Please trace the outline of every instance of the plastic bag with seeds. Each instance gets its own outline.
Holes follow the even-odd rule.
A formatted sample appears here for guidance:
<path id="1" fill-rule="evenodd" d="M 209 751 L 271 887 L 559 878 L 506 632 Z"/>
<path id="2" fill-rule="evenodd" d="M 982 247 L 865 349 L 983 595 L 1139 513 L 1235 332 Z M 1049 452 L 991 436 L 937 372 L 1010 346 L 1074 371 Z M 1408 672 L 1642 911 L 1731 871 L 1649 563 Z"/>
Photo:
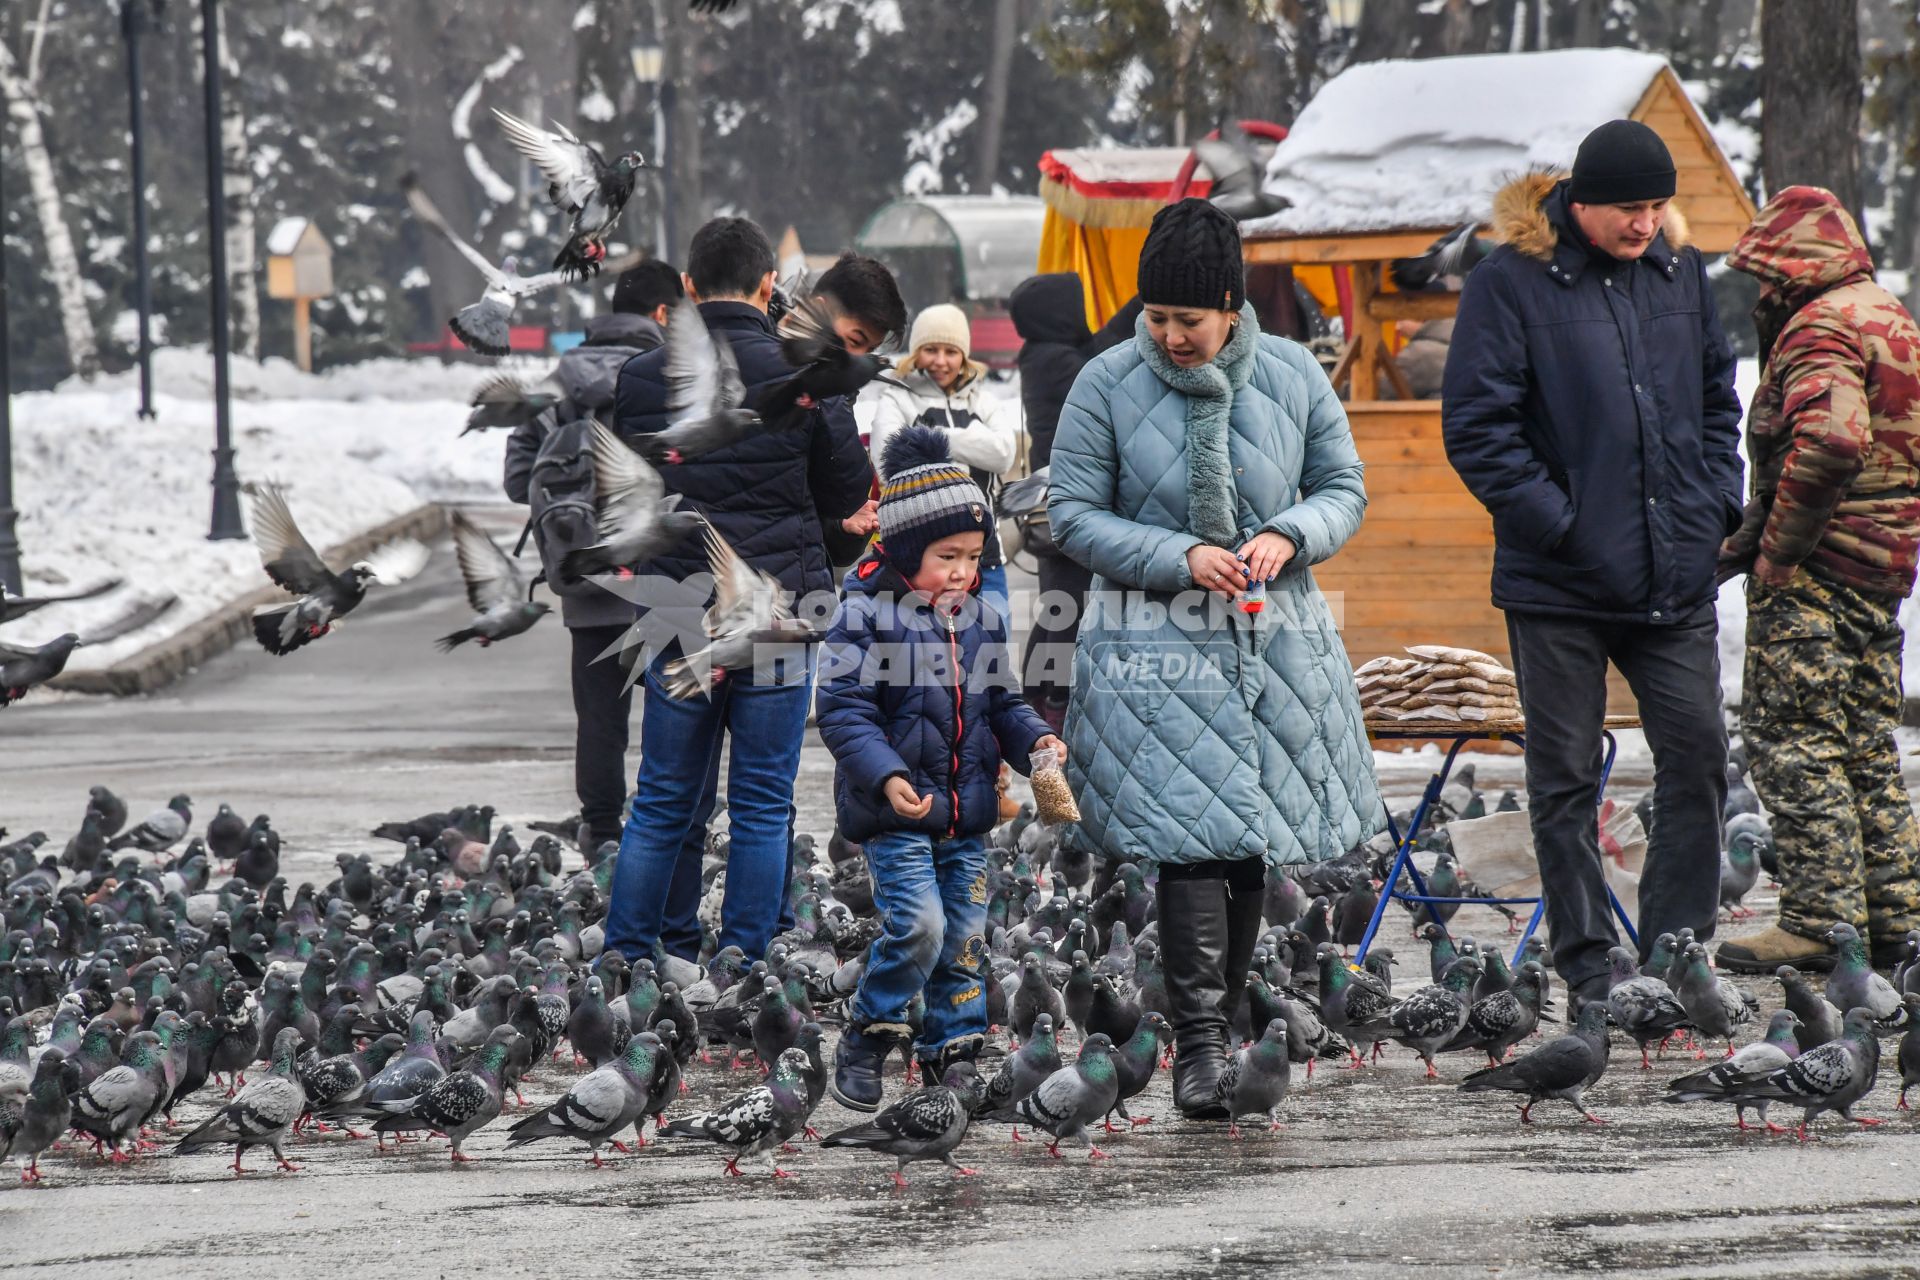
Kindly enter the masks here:
<path id="1" fill-rule="evenodd" d="M 1080 822 L 1081 815 L 1056 751 L 1050 747 L 1033 751 L 1030 756 L 1030 779 L 1038 817 L 1045 824 Z"/>

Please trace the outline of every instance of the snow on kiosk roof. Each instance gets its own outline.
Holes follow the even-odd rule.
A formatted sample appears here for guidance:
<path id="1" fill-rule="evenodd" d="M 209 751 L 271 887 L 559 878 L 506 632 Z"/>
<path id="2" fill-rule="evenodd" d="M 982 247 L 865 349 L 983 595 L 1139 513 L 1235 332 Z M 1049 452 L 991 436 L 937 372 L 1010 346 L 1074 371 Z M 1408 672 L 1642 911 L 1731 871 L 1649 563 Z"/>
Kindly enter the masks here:
<path id="1" fill-rule="evenodd" d="M 1678 198 L 1694 225 L 1696 242 L 1707 252 L 1725 252 L 1753 215 L 1753 207 L 1677 78 L 1658 55 L 1613 48 L 1369 62 L 1348 68 L 1315 94 L 1271 159 L 1265 188 L 1293 206 L 1242 226 L 1249 241 L 1433 232 L 1488 218 L 1493 194 L 1506 179 L 1531 167 L 1567 169 L 1584 134 L 1611 118 L 1640 119 L 1659 132 L 1672 150 L 1679 173 Z M 1420 249 L 1394 247 L 1383 253 L 1377 245 L 1366 253 L 1315 253 L 1307 261 L 1404 256 Z"/>

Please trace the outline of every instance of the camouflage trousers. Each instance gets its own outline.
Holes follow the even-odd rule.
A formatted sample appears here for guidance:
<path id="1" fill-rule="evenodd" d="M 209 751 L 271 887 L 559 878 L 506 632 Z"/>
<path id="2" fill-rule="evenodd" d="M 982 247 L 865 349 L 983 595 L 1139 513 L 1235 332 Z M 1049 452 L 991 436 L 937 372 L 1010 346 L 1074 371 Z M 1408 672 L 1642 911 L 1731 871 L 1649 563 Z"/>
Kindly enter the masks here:
<path id="1" fill-rule="evenodd" d="M 1901 634 L 1895 597 L 1856 591 L 1815 577 L 1803 568 L 1786 587 L 1771 587 L 1750 578 L 1742 718 L 1755 790 L 1771 814 L 1782 883 L 1780 925 L 1790 932 L 1817 939 L 1834 923 L 1850 923 L 1876 941 L 1897 939 L 1920 923 L 1920 828 L 1901 778 L 1894 732 L 1902 713 Z"/>

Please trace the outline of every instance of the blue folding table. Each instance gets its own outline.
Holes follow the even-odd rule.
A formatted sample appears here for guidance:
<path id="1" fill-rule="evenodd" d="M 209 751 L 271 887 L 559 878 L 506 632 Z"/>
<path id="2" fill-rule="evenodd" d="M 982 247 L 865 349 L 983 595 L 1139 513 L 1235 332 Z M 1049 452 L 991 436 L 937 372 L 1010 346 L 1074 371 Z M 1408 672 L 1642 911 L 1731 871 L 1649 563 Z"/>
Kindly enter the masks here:
<path id="1" fill-rule="evenodd" d="M 1458 754 L 1467 743 L 1478 741 L 1511 741 L 1524 748 L 1525 721 L 1379 720 L 1369 718 L 1364 725 L 1371 741 L 1447 740 L 1451 742 L 1439 771 L 1431 777 L 1403 833 L 1388 812 L 1388 829 L 1396 844 L 1396 856 L 1354 961 L 1362 962 L 1378 932 L 1390 901 L 1431 904 L 1532 905 L 1534 910 L 1511 961 L 1517 967 L 1527 944 L 1543 917 L 1546 887 L 1543 883 L 1541 896 L 1494 898 L 1434 897 L 1410 856 L 1429 813 L 1439 801 Z M 1638 716 L 1606 716 L 1603 723 L 1605 751 L 1596 798 L 1602 797 L 1617 753 L 1614 730 L 1640 726 Z M 1610 884 L 1606 885 L 1608 900 L 1634 946 L 1638 945 L 1637 932 Z M 1412 882 L 1416 892 L 1407 894 L 1399 888 L 1403 871 Z M 1435 918 L 1444 932 L 1446 924 Z"/>

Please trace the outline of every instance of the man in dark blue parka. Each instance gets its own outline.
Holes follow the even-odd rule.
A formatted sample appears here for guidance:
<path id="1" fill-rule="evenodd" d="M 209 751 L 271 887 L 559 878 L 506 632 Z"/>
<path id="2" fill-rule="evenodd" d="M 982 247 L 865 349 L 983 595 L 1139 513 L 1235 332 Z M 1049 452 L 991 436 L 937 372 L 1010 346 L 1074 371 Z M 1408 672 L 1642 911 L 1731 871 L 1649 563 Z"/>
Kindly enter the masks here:
<path id="1" fill-rule="evenodd" d="M 1743 500 L 1734 358 L 1722 332 L 1698 251 L 1687 246 L 1684 223 L 1670 202 L 1676 188 L 1675 165 L 1656 132 L 1637 122 L 1616 119 L 1582 142 L 1570 177 L 1531 173 L 1508 185 L 1495 200 L 1496 249 L 1467 279 L 1444 379 L 1443 429 L 1449 459 L 1492 516 L 1496 542 L 1491 598 L 1504 611 L 1527 724 L 1526 771 L 1530 815 L 1556 966 L 1578 999 L 1605 996 L 1608 949 L 1618 943 L 1599 859 L 1596 823 L 1608 662 L 1618 667 L 1636 696 L 1655 763 L 1654 819 L 1637 914 L 1642 955 L 1660 933 L 1688 927 L 1704 939 L 1714 928 L 1727 751 L 1718 668 L 1715 572 L 1719 543 L 1738 526 Z"/>
<path id="2" fill-rule="evenodd" d="M 680 700 L 667 694 L 660 675 L 677 644 L 653 656 L 643 680 L 642 758 L 611 892 L 605 946 L 635 959 L 665 951 L 664 976 L 683 977 L 702 943 L 697 918 L 704 826 L 713 809 L 720 752 L 728 749 L 729 854 L 719 942 L 760 958 L 777 930 L 786 901 L 794 784 L 807 724 L 810 672 L 731 673 L 705 695 Z M 865 534 L 878 524 L 869 495 L 873 473 L 846 400 L 838 397 L 808 406 L 796 420 L 661 470 L 667 490 L 701 513 L 744 561 L 801 599 L 795 616 L 830 615 L 834 585 L 824 531 Z M 752 406 L 771 387 L 792 375 L 767 312 L 774 281 L 774 254 L 761 228 L 744 218 L 716 218 L 699 229 L 690 242 L 685 284 L 711 334 L 731 349 Z M 838 304 L 837 328 L 850 350 L 869 352 L 906 320 L 892 277 L 871 259 L 843 259 L 814 286 Z M 619 374 L 614 427 L 627 438 L 667 427 L 668 352 L 665 348 L 630 359 Z M 701 547 L 692 540 L 640 570 L 679 582 L 709 569 Z"/>

